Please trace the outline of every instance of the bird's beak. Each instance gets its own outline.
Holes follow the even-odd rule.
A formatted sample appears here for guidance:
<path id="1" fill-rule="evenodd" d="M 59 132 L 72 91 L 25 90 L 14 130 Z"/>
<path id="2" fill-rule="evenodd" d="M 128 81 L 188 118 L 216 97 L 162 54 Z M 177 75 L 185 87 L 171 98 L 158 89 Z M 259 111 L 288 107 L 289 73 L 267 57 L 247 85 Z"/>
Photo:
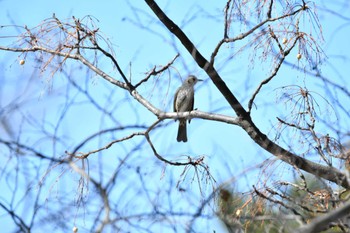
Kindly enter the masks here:
<path id="1" fill-rule="evenodd" d="M 197 81 L 203 81 L 205 80 L 200 79 L 197 79 Z"/>

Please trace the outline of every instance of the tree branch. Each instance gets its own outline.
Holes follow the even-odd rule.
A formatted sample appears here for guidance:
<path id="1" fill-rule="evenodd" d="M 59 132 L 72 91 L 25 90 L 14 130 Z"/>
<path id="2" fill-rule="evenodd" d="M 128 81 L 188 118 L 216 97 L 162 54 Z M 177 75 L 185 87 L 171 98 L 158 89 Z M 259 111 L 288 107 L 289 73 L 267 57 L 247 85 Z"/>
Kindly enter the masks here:
<path id="1" fill-rule="evenodd" d="M 196 62 L 208 75 L 221 93 L 238 116 L 240 120 L 240 125 L 256 143 L 264 149 L 290 165 L 294 165 L 300 169 L 333 182 L 346 188 L 350 188 L 350 184 L 345 174 L 335 168 L 321 165 L 296 155 L 286 150 L 273 142 L 264 134 L 260 130 L 253 122 L 248 112 L 243 107 L 227 86 L 215 69 L 212 64 L 205 59 L 186 35 L 159 7 L 154 0 L 145 0 L 145 1 L 159 19 L 168 29 L 172 33 L 177 37 L 191 55 Z M 264 21 L 253 28 L 250 30 L 254 30 L 267 22 Z M 295 14 L 304 9 L 302 8 L 283 17 Z M 284 16 L 271 19 L 266 20 L 268 21 L 273 21 Z M 232 41 L 237 40 L 241 37 L 238 37 L 234 39 L 229 40 Z"/>
<path id="2" fill-rule="evenodd" d="M 316 218 L 310 223 L 299 228 L 296 232 L 299 233 L 305 233 L 320 232 L 326 229 L 328 225 L 332 222 L 349 215 L 350 209 L 350 201 L 348 201 L 345 205 L 334 210 L 325 215 L 322 215 Z"/>

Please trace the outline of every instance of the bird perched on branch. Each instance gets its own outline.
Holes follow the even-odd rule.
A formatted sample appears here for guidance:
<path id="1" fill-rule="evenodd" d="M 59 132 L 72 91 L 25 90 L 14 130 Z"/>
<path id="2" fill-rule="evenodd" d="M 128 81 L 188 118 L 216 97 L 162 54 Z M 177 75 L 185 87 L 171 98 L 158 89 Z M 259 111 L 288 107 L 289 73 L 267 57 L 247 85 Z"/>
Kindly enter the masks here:
<path id="1" fill-rule="evenodd" d="M 183 112 L 192 111 L 194 106 L 194 85 L 199 81 L 203 81 L 192 75 L 190 75 L 177 90 L 174 97 L 174 111 L 177 112 Z M 186 123 L 186 119 L 180 119 L 179 121 L 179 125 L 177 137 L 177 141 L 180 142 L 180 141 L 187 142 L 187 134 Z"/>

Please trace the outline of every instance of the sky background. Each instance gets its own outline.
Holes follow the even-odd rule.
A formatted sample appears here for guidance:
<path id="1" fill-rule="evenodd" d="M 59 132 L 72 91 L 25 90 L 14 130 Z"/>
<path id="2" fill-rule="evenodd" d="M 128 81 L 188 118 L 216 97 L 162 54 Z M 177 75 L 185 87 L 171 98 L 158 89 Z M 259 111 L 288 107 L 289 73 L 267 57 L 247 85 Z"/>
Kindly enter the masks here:
<path id="1" fill-rule="evenodd" d="M 0 5 L 0 25 L 27 25 L 29 29 L 40 25 L 43 20 L 52 17 L 53 13 L 61 20 L 91 16 L 102 35 L 110 41 L 120 65 L 126 74 L 132 74 L 132 81 L 140 80 L 155 66 L 168 64 L 178 52 L 180 56 L 169 72 L 141 87 L 138 91 L 151 100 L 155 106 L 165 111 L 172 111 L 172 97 L 182 80 L 189 74 L 194 74 L 205 81 L 196 87 L 195 107 L 202 111 L 214 112 L 234 116 L 234 113 L 206 75 L 194 62 L 178 41 L 161 25 L 143 1 L 138 2 L 128 1 L 23 1 L 1 0 Z M 6 114 L 6 106 L 19 99 L 27 104 L 23 111 L 23 115 L 30 113 L 32 126 L 22 126 L 28 141 L 34 140 L 36 134 L 35 126 L 42 118 L 51 123 L 44 129 L 57 135 L 68 135 L 58 147 L 51 147 L 48 152 L 60 156 L 64 155 L 64 150 L 71 150 L 83 140 L 98 130 L 110 127 L 116 124 L 122 125 L 132 122 L 149 125 L 157 119 L 137 103 L 129 104 L 127 94 L 112 87 L 103 79 L 81 67 L 77 70 L 75 62 L 68 62 L 63 73 L 53 76 L 48 72 L 39 72 L 32 55 L 24 55 L 0 51 L 0 80 L 6 81 L 6 86 L 0 87 L 0 103 L 3 109 L 2 114 Z M 237 127 L 223 123 L 194 119 L 188 127 L 189 143 L 175 143 L 177 123 L 166 121 L 170 126 L 150 133 L 157 149 L 169 159 L 183 159 L 182 154 L 197 156 L 204 155 L 218 184 L 234 178 L 242 191 L 249 189 L 259 178 L 263 179 L 261 170 L 257 169 L 271 155 L 256 147 L 244 131 Z M 335 82 L 348 87 L 349 61 L 348 55 L 350 51 L 348 44 L 350 32 L 350 19 L 338 16 L 337 12 L 344 16 L 350 15 L 349 5 L 324 1 L 319 1 L 318 10 L 324 41 L 313 34 L 324 51 L 323 64 L 320 68 L 322 76 L 329 77 Z M 209 1 L 204 4 L 199 1 L 182 1 L 157 1 L 160 6 L 174 22 L 178 24 L 199 49 L 207 59 L 223 35 L 223 8 L 226 1 Z M 308 62 L 302 59 L 298 61 L 295 57 L 297 52 L 293 50 L 293 54 L 286 60 L 292 65 L 285 65 L 270 85 L 259 94 L 253 110 L 253 120 L 264 133 L 274 138 L 277 125 L 276 116 L 284 116 L 291 108 L 283 101 L 278 101 L 280 87 L 287 85 L 306 86 L 322 95 L 327 95 L 327 90 L 320 89 L 323 84 L 316 78 L 297 71 L 309 67 Z M 217 68 L 227 84 L 235 95 L 246 107 L 250 96 L 260 81 L 267 77 L 271 70 L 269 62 L 259 58 L 259 53 L 238 53 L 236 49 L 243 45 L 239 41 L 235 46 L 225 45 L 225 49 L 218 57 Z M 94 160 L 100 159 L 104 161 L 106 173 L 120 157 L 111 158 L 111 154 L 118 153 L 123 156 L 131 146 L 145 143 L 141 137 L 97 156 L 90 159 L 91 169 L 94 170 Z M 100 111 L 91 111 L 91 106 L 84 96 L 79 95 L 77 91 L 68 90 L 67 79 L 72 79 L 91 93 L 98 103 L 109 111 L 113 111 L 114 118 L 105 117 Z M 328 114 L 331 122 L 336 122 L 349 128 L 346 114 L 336 117 L 326 99 L 315 95 L 322 109 L 321 114 Z M 0 29 L 0 46 L 12 45 L 20 29 L 5 27 Z M 166 183 L 169 179 L 161 179 L 164 167 L 159 161 L 150 160 L 149 166 L 142 168 L 158 181 Z M 107 73 L 120 81 L 120 77 L 110 63 L 100 57 L 99 66 Z M 109 142 L 113 136 L 89 144 L 82 150 L 90 151 Z M 74 190 L 76 183 L 67 183 L 63 180 L 56 188 L 55 193 L 60 193 L 65 186 Z M 302 28 L 315 32 L 314 26 L 308 18 L 302 18 Z M 288 176 L 289 169 L 277 162 L 276 168 L 284 167 L 272 176 Z M 45 138 L 35 139 L 39 150 L 49 149 L 41 143 Z M 248 28 L 231 28 L 232 35 L 237 35 Z M 64 113 L 64 108 L 68 106 L 67 95 L 75 107 Z M 175 177 L 181 173 L 181 169 L 166 168 L 175 173 L 167 174 Z M 194 183 L 187 180 L 184 185 L 198 191 Z M 140 156 L 152 156 L 151 150 L 143 150 Z M 3 128 L 0 132 L 4 138 L 12 138 Z M 54 183 L 57 176 L 51 175 L 46 183 Z M 294 142 L 280 140 L 281 146 L 287 143 L 292 147 Z M 20 114 L 10 120 L 19 124 Z M 2 196 L 7 197 L 12 194 L 9 188 Z M 23 67 L 17 63 L 24 58 L 26 63 Z M 296 151 L 304 151 L 305 148 L 292 148 Z M 43 166 L 40 172 L 44 174 L 47 167 Z M 341 102 L 343 97 L 340 93 L 337 97 Z M 326 132 L 321 126 L 318 131 Z M 48 197 L 52 197 L 51 191 L 47 193 Z M 132 114 L 136 108 L 138 115 Z M 193 191 L 198 196 L 202 196 L 197 191 Z M 125 184 L 120 182 L 121 190 Z M 118 138 L 124 135 L 113 135 Z M 328 14 L 331 10 L 334 14 Z"/>

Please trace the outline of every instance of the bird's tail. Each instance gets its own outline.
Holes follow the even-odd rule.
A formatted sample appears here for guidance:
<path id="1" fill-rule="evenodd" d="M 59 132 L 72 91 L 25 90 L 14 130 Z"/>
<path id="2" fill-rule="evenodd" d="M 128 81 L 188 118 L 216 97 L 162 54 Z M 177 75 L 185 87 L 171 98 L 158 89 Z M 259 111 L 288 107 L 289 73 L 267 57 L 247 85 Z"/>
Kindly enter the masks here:
<path id="1" fill-rule="evenodd" d="M 187 142 L 187 133 L 186 124 L 186 120 L 182 121 L 180 119 L 179 125 L 177 137 L 177 141 L 180 142 L 180 141 Z"/>

